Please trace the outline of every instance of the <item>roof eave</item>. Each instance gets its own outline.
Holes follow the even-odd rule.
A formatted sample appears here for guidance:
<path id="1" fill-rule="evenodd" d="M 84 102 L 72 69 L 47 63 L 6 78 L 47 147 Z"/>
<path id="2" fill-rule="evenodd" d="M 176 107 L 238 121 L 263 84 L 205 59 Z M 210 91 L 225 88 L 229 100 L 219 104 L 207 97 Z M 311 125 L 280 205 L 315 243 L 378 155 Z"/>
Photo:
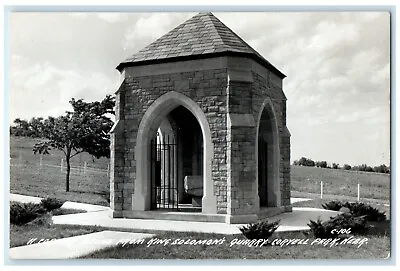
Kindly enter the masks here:
<path id="1" fill-rule="evenodd" d="M 222 52 L 212 53 L 208 54 L 194 55 L 181 56 L 168 58 L 158 59 L 144 60 L 142 61 L 122 62 L 115 68 L 121 73 L 126 67 L 141 66 L 153 64 L 156 64 L 172 62 L 200 59 L 216 57 L 229 56 L 239 56 L 251 58 L 257 62 L 261 65 L 273 71 L 276 75 L 282 79 L 283 79 L 287 76 L 270 63 L 267 61 L 254 54 L 249 53 L 237 52 L 226 51 Z"/>

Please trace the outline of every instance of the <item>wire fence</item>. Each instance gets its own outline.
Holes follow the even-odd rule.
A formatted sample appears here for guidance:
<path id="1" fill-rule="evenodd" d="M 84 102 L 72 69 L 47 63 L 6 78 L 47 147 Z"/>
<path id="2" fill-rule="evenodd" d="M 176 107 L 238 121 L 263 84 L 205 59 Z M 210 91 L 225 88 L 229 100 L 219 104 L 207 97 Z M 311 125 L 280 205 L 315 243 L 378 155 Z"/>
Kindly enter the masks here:
<path id="1" fill-rule="evenodd" d="M 323 198 L 324 194 L 324 183 L 322 180 L 320 183 L 320 199 L 323 199 L 324 197 Z M 360 185 L 358 182 L 357 187 L 357 201 L 360 201 Z"/>
<path id="2" fill-rule="evenodd" d="M 311 193 L 322 199 L 330 198 L 334 195 L 356 198 L 357 200 L 368 199 L 390 200 L 390 175 L 386 174 L 369 174 L 353 172 L 349 172 L 341 170 L 316 170 L 298 167 L 291 172 L 291 190 L 294 192 L 307 193 Z M 13 169 L 13 175 L 18 169 L 26 172 L 25 176 L 34 175 L 48 171 L 48 174 L 62 174 L 66 173 L 67 165 L 62 153 L 51 153 L 48 155 L 35 155 L 30 148 L 22 148 L 11 152 L 10 165 Z M 95 182 L 108 183 L 110 175 L 110 168 L 109 159 L 104 158 L 98 159 L 93 159 L 89 154 L 81 154 L 71 159 L 70 163 L 71 169 L 70 173 L 81 179 L 90 179 Z"/>
<path id="3" fill-rule="evenodd" d="M 51 157 L 51 155 L 38 155 L 34 157 L 28 157 L 24 154 L 25 155 L 19 155 L 16 157 L 10 157 L 10 167 L 32 166 L 37 167 L 39 170 L 46 167 L 55 169 L 58 168 L 62 172 L 67 172 L 67 164 L 64 158 L 55 157 Z M 70 164 L 70 173 L 80 174 L 93 173 L 106 174 L 107 177 L 109 177 L 110 171 L 110 166 L 107 158 L 96 162 L 92 160 L 88 161 L 81 159 L 71 159 Z"/>
<path id="4" fill-rule="evenodd" d="M 313 195 L 313 198 L 327 199 L 331 199 L 336 196 L 337 199 L 345 197 L 351 198 L 358 201 L 369 200 L 377 200 L 390 201 L 390 180 L 383 184 L 379 181 L 373 182 L 368 182 L 368 180 L 354 180 L 350 182 L 343 181 L 334 183 L 330 181 L 310 180 L 308 179 L 301 181 L 297 181 L 292 179 L 291 191 L 298 195 L 302 193 L 305 194 Z"/>

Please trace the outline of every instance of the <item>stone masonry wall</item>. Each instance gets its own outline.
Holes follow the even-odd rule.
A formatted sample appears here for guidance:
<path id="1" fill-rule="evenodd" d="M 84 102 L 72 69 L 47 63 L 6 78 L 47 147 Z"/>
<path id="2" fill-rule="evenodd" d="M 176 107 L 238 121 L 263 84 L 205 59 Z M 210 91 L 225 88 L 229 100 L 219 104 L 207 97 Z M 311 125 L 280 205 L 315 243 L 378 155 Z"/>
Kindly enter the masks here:
<path id="1" fill-rule="evenodd" d="M 280 161 L 279 162 L 279 173 L 281 188 L 281 205 L 286 206 L 290 205 L 290 135 L 288 132 L 286 125 L 286 98 L 281 88 L 271 80 L 269 80 L 269 76 L 264 77 L 254 72 L 253 73 L 253 113 L 256 121 L 259 115 L 261 109 L 262 110 L 261 106 L 266 97 L 270 98 L 275 109 L 276 119 L 278 125 L 279 135 Z"/>
<path id="2" fill-rule="evenodd" d="M 268 96 L 271 100 L 275 111 L 278 128 L 280 153 L 279 170 L 281 197 L 281 205 L 286 206 L 290 205 L 290 135 L 286 126 L 286 98 L 282 90 L 281 82 L 269 73 L 251 71 L 252 81 L 228 81 L 228 72 L 226 68 L 213 69 L 190 72 L 178 72 L 147 76 L 143 75 L 132 77 L 129 70 L 135 68 L 127 68 L 125 72 L 125 79 L 116 95 L 117 101 L 116 116 L 117 124 L 111 138 L 111 143 L 114 148 L 111 159 L 111 178 L 110 182 L 111 200 L 111 207 L 115 213 L 132 210 L 132 197 L 136 175 L 135 147 L 138 129 L 143 116 L 152 103 L 161 96 L 171 91 L 175 91 L 185 95 L 198 104 L 206 116 L 211 132 L 211 140 L 213 144 L 213 157 L 211 166 L 214 191 L 217 202 L 217 214 L 244 215 L 257 213 L 259 207 L 258 188 L 256 181 L 257 172 L 255 152 L 257 128 L 257 123 L 262 104 Z M 252 116 L 254 120 L 252 124 L 228 127 L 228 114 L 234 116 Z"/>
<path id="3" fill-rule="evenodd" d="M 124 96 L 120 94 L 124 92 L 125 85 L 123 82 L 116 94 L 115 122 L 115 125 L 113 133 L 111 133 L 111 140 L 110 149 L 115 151 L 111 151 L 110 164 L 110 205 L 111 209 L 120 214 L 113 214 L 121 217 L 123 198 L 123 193 L 122 189 L 124 180 L 124 174 L 123 174 L 125 166 L 124 160 L 125 138 L 125 134 L 123 129 L 124 117 L 124 103 L 125 105 Z"/>
<path id="4" fill-rule="evenodd" d="M 138 128 L 141 120 L 146 111 L 155 100 L 164 94 L 171 91 L 177 91 L 187 96 L 197 103 L 205 114 L 210 127 L 214 154 L 212 165 L 212 175 L 214 186 L 214 190 L 218 203 L 218 213 L 226 213 L 226 180 L 227 176 L 226 161 L 226 137 L 227 133 L 226 128 L 226 69 L 219 69 L 148 76 L 130 77 L 128 68 L 124 82 L 125 88 L 120 90 L 120 106 L 124 108 L 124 117 L 123 132 L 115 136 L 114 142 L 123 141 L 123 137 L 127 139 L 125 144 L 116 145 L 116 154 L 123 156 L 123 160 L 117 169 L 122 173 L 118 177 L 114 175 L 114 190 L 118 196 L 113 199 L 113 204 L 114 208 L 120 207 L 124 210 L 131 210 L 131 197 L 133 192 L 136 175 L 135 147 Z"/>
<path id="5" fill-rule="evenodd" d="M 229 171 L 228 176 L 231 180 L 230 185 L 230 193 L 228 197 L 228 214 L 233 215 L 240 215 L 253 214 L 257 212 L 259 206 L 257 199 L 258 189 L 256 185 L 256 174 L 255 145 L 255 138 L 254 127 L 255 123 L 252 124 L 245 121 L 241 123 L 234 123 L 228 133 L 228 159 Z M 253 98 L 251 82 L 246 82 L 230 81 L 228 91 L 228 111 L 234 119 L 235 114 L 247 115 L 252 114 L 252 102 Z"/>

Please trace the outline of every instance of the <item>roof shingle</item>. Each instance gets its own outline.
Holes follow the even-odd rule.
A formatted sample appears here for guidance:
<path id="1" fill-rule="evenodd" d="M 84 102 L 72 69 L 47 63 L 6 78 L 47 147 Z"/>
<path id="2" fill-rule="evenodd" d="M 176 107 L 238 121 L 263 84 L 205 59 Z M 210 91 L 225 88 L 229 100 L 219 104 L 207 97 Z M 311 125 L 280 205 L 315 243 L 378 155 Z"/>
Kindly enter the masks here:
<path id="1" fill-rule="evenodd" d="M 211 13 L 199 13 L 175 28 L 118 65 L 117 69 L 121 71 L 124 67 L 131 66 L 149 64 L 149 62 L 170 61 L 178 61 L 183 59 L 181 58 L 195 57 L 199 58 L 204 57 L 209 57 L 213 54 L 247 55 L 257 61 L 264 66 L 272 69 L 281 79 L 286 76 L 281 72 L 225 25 Z"/>

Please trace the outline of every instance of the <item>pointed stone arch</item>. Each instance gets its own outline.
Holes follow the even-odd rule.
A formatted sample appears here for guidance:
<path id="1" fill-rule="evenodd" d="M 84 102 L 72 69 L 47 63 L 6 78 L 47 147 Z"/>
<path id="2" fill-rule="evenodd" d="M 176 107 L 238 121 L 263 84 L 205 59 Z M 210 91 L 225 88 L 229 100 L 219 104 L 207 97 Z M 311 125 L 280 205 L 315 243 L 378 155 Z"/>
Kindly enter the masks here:
<path id="1" fill-rule="evenodd" d="M 203 186 L 202 213 L 217 214 L 217 204 L 214 192 L 213 183 L 211 173 L 211 163 L 213 155 L 213 144 L 211 140 L 211 131 L 206 116 L 198 104 L 188 97 L 183 94 L 172 91 L 161 96 L 151 104 L 145 113 L 140 123 L 137 135 L 135 154 L 136 166 L 136 178 L 134 186 L 134 193 L 132 197 L 132 209 L 138 211 L 145 211 L 150 209 L 151 202 L 150 195 L 150 178 L 149 147 L 151 135 L 154 133 L 168 113 L 178 106 L 182 106 L 189 110 L 196 118 L 201 128 L 204 143 L 203 176 Z"/>
<path id="2" fill-rule="evenodd" d="M 277 118 L 272 100 L 270 98 L 266 98 L 263 102 L 258 113 L 257 123 L 255 155 L 257 172 L 256 177 L 257 182 L 260 207 L 276 207 L 281 205 L 281 191 L 280 168 L 280 158 L 279 135 L 279 127 L 277 122 Z M 267 168 L 263 167 L 260 162 L 263 161 L 263 157 L 267 157 L 268 161 L 266 164 Z M 265 174 L 262 178 L 263 172 L 262 174 L 263 169 Z M 264 146 L 263 142 L 267 143 Z M 264 191 L 261 189 L 267 189 Z"/>

